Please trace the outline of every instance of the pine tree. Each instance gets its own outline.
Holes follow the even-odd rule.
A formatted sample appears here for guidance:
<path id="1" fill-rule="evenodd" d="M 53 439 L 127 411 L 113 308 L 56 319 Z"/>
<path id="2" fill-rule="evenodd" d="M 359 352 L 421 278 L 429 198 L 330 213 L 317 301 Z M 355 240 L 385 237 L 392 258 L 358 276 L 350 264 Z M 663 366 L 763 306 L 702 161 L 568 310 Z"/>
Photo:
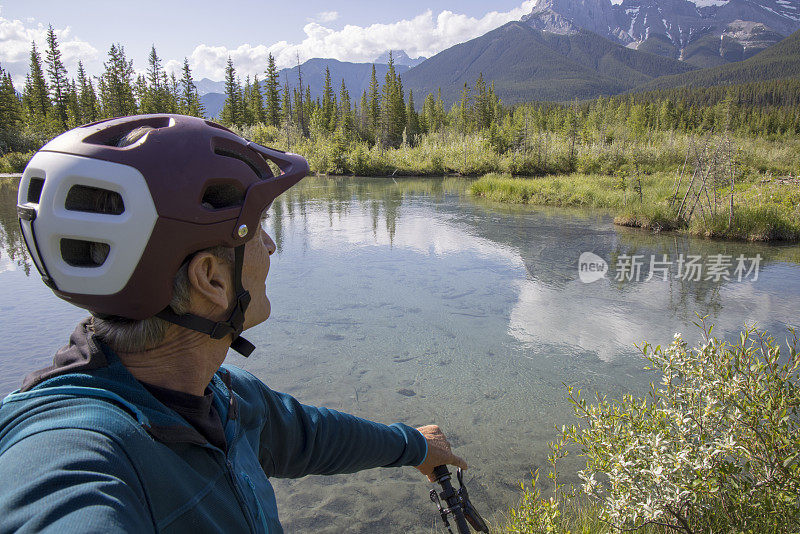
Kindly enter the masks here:
<path id="1" fill-rule="evenodd" d="M 138 104 L 138 113 L 147 113 L 150 108 L 150 103 L 148 102 L 150 98 L 147 82 L 145 75 L 139 74 L 136 79 L 134 86 L 134 92 L 135 98 Z"/>
<path id="2" fill-rule="evenodd" d="M 241 105 L 241 89 L 236 77 L 236 72 L 232 60 L 229 55 L 225 73 L 225 88 L 226 100 L 220 115 L 220 120 L 223 124 L 228 125 L 238 126 L 242 124 L 242 118 L 240 113 Z"/>
<path id="3" fill-rule="evenodd" d="M 461 95 L 458 106 L 458 117 L 459 129 L 461 133 L 467 133 L 470 129 L 471 125 L 470 114 L 470 89 L 467 83 L 465 83 L 461 93 Z"/>
<path id="4" fill-rule="evenodd" d="M 252 106 L 252 88 L 249 73 L 245 79 L 245 83 L 243 86 L 241 103 L 242 101 L 242 123 L 245 125 L 252 126 L 254 122 L 254 118 Z"/>
<path id="5" fill-rule="evenodd" d="M 338 128 L 344 133 L 346 138 L 349 138 L 354 129 L 354 119 L 351 107 L 351 101 L 349 92 L 347 89 L 344 79 L 342 79 L 339 95 L 338 118 Z"/>
<path id="6" fill-rule="evenodd" d="M 67 95 L 68 113 L 68 128 L 74 128 L 88 122 L 82 116 L 79 102 L 77 84 L 73 78 L 69 86 L 69 91 Z"/>
<path id="7" fill-rule="evenodd" d="M 303 99 L 303 90 L 302 73 L 300 61 L 298 52 L 296 56 L 298 79 L 298 88 L 295 94 L 295 99 L 294 106 L 297 116 L 296 122 L 300 127 L 302 135 L 307 136 L 308 134 L 308 129 L 307 118 L 311 116 L 307 111 Z M 305 102 L 308 103 L 308 97 Z"/>
<path id="8" fill-rule="evenodd" d="M 57 126 L 60 130 L 65 130 L 67 126 L 68 116 L 68 111 L 69 83 L 67 71 L 62 61 L 57 39 L 53 26 L 49 25 L 47 35 L 47 47 L 46 56 L 47 72 L 50 79 L 50 87 L 53 103 L 54 119 Z"/>
<path id="9" fill-rule="evenodd" d="M 193 79 L 188 60 L 188 58 L 184 58 L 184 61 L 180 83 L 181 87 L 180 108 L 182 114 L 198 117 L 203 117 L 205 114 L 205 110 L 200 100 L 199 94 Z"/>
<path id="10" fill-rule="evenodd" d="M 32 42 L 30 57 L 30 72 L 26 77 L 26 83 L 23 95 L 23 104 L 27 117 L 26 122 L 34 128 L 43 128 L 50 113 L 51 104 L 49 96 L 49 90 L 44 75 L 41 56 L 37 50 L 35 43 Z"/>
<path id="11" fill-rule="evenodd" d="M 371 139 L 370 130 L 370 126 L 369 103 L 366 90 L 363 90 L 359 108 L 359 127 L 362 136 L 367 139 Z"/>
<path id="12" fill-rule="evenodd" d="M 281 121 L 287 126 L 293 122 L 293 111 L 291 95 L 288 79 L 285 79 L 283 89 L 282 95 L 281 116 Z"/>
<path id="13" fill-rule="evenodd" d="M 303 101 L 303 115 L 306 121 L 306 130 L 305 135 L 308 135 L 307 128 L 308 130 L 308 122 L 313 113 L 315 109 L 319 107 L 319 103 L 316 100 L 312 99 L 310 85 L 307 84 L 305 87 L 305 91 Z"/>
<path id="14" fill-rule="evenodd" d="M 326 71 L 323 89 L 322 104 L 322 119 L 325 129 L 329 131 L 334 131 L 336 124 L 336 104 L 334 92 L 332 88 L 332 83 L 329 68 L 326 66 Z"/>
<path id="15" fill-rule="evenodd" d="M 384 85 L 382 89 L 381 114 L 381 127 L 380 136 L 381 142 L 387 146 L 396 147 L 400 145 L 402 141 L 402 135 L 406 125 L 406 109 L 401 82 L 398 78 L 394 66 L 393 54 L 390 52 L 387 72 Z"/>
<path id="16" fill-rule="evenodd" d="M 179 107 L 180 95 L 177 77 L 174 72 L 170 74 L 168 88 L 168 104 L 167 108 L 169 113 L 179 113 Z"/>
<path id="17" fill-rule="evenodd" d="M 254 75 L 254 80 L 251 89 L 250 101 L 251 113 L 255 124 L 264 124 L 266 120 L 266 116 L 262 92 L 261 83 L 258 78 L 258 75 Z"/>
<path id="18" fill-rule="evenodd" d="M 142 113 L 163 113 L 168 112 L 169 104 L 169 89 L 165 78 L 166 74 L 163 69 L 161 60 L 158 56 L 154 45 L 152 45 L 150 53 L 148 57 L 148 67 L 146 75 L 147 86 L 143 95 L 141 95 L 140 105 Z"/>
<path id="19" fill-rule="evenodd" d="M 84 123 L 88 123 L 96 121 L 99 116 L 99 107 L 96 95 L 90 79 L 86 74 L 81 60 L 78 63 L 78 98 L 81 118 Z"/>
<path id="20" fill-rule="evenodd" d="M 0 67 L 0 155 L 16 149 L 17 141 L 22 119 L 21 108 L 21 103 L 16 93 L 11 76 Z"/>
<path id="21" fill-rule="evenodd" d="M 419 117 L 420 127 L 423 132 L 427 133 L 431 133 L 435 131 L 434 110 L 434 98 L 432 94 L 428 93 L 424 100 L 421 113 Z"/>
<path id="22" fill-rule="evenodd" d="M 116 117 L 136 114 L 137 109 L 136 102 L 134 96 L 132 79 L 133 75 L 133 61 L 126 58 L 124 48 L 121 44 L 112 44 L 108 54 L 108 61 L 104 63 L 105 70 L 100 79 L 100 98 L 102 103 L 103 115 L 109 117 Z"/>
<path id="23" fill-rule="evenodd" d="M 380 88 L 377 79 L 375 66 L 373 63 L 368 92 L 368 112 L 369 124 L 368 126 L 371 137 L 377 142 L 380 125 L 381 116 L 380 97 Z"/>
<path id="24" fill-rule="evenodd" d="M 266 112 L 266 124 L 277 127 L 280 123 L 280 116 L 281 110 L 279 96 L 280 91 L 279 78 L 279 74 L 275 64 L 274 58 L 270 52 L 268 59 L 268 65 L 266 71 L 265 86 Z M 284 90 L 284 104 L 287 104 L 288 96 L 288 82 L 287 86 Z"/>
<path id="25" fill-rule="evenodd" d="M 408 143 L 413 146 L 416 142 L 416 138 L 421 132 L 419 117 L 416 111 L 413 96 L 413 91 L 410 89 L 408 103 L 406 110 L 406 122 L 405 137 Z"/>

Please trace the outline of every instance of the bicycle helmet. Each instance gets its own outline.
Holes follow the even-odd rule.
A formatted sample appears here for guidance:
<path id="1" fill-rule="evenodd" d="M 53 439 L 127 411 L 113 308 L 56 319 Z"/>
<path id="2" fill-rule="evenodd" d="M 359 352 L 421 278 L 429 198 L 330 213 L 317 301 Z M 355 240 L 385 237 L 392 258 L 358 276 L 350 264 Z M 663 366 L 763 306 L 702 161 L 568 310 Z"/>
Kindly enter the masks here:
<path id="1" fill-rule="evenodd" d="M 20 181 L 17 210 L 22 234 L 32 259 L 44 281 L 58 297 L 95 314 L 141 320 L 153 315 L 218 339 L 233 334 L 233 349 L 247 356 L 255 348 L 240 336 L 250 295 L 240 286 L 244 244 L 257 233 L 261 213 L 273 200 L 305 176 L 310 168 L 302 156 L 264 147 L 244 139 L 222 126 L 200 118 L 169 114 L 133 116 L 104 120 L 66 131 L 45 145 L 30 161 Z M 182 263 L 196 251 L 219 245 L 234 248 L 234 285 L 237 301 L 227 321 L 217 322 L 190 314 L 176 315 L 168 305 L 171 300 L 173 280 Z M 128 146 L 119 146 L 119 141 L 132 131 L 147 128 L 145 134 Z M 275 177 L 268 162 L 272 162 L 282 171 Z M 97 204 L 98 192 L 107 201 Z"/>

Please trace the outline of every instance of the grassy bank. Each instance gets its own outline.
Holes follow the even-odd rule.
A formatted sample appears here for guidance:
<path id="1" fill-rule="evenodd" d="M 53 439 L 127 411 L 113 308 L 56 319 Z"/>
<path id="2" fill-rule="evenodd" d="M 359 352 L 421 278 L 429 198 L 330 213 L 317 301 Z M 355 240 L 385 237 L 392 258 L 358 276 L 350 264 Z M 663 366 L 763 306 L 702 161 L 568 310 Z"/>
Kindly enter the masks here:
<path id="1" fill-rule="evenodd" d="M 795 180 L 764 179 L 752 178 L 735 183 L 733 193 L 734 201 L 732 221 L 730 214 L 730 187 L 712 188 L 707 200 L 705 191 L 699 192 L 701 202 L 706 203 L 712 208 L 688 213 L 686 207 L 694 200 L 691 195 L 683 202 L 684 190 L 676 188 L 676 176 L 674 172 L 657 172 L 652 174 L 633 177 L 612 176 L 600 174 L 574 174 L 536 178 L 516 178 L 506 174 L 489 174 L 473 183 L 469 191 L 474 195 L 500 202 L 560 206 L 578 206 L 608 209 L 613 213 L 617 224 L 655 230 L 680 230 L 696 236 L 757 241 L 800 241 L 800 184 Z M 678 212 L 682 201 L 684 206 L 683 212 Z"/>
<path id="2" fill-rule="evenodd" d="M 416 176 L 439 176 L 447 174 L 478 176 L 493 172 L 524 176 L 541 176 L 573 173 L 610 175 L 674 171 L 686 163 L 687 155 L 705 150 L 708 145 L 721 145 L 721 137 L 712 138 L 676 132 L 655 132 L 645 136 L 638 136 L 623 129 L 613 134 L 610 129 L 603 139 L 595 138 L 577 141 L 562 133 L 542 132 L 531 134 L 525 142 L 516 148 L 500 147 L 487 132 L 463 134 L 451 131 L 441 131 L 420 136 L 412 143 L 406 143 L 397 148 L 387 148 L 356 140 L 349 140 L 338 134 L 305 138 L 271 127 L 258 125 L 239 130 L 244 136 L 262 144 L 304 155 L 308 159 L 312 171 L 319 174 L 377 176 L 401 175 Z M 726 141 L 734 152 L 741 179 L 754 179 L 766 175 L 782 176 L 800 174 L 800 139 L 773 140 L 729 137 Z"/>

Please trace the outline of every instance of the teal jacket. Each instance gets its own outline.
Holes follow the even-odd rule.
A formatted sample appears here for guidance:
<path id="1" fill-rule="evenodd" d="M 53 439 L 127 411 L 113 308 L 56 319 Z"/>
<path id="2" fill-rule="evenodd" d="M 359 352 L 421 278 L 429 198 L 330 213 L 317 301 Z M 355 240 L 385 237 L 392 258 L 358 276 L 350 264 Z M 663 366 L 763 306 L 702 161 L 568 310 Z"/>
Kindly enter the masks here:
<path id="1" fill-rule="evenodd" d="M 303 405 L 288 395 L 272 391 L 252 375 L 236 367 L 224 366 L 215 374 L 209 386 L 215 397 L 215 406 L 223 422 L 228 447 L 227 452 L 215 447 L 176 413 L 157 401 L 126 369 L 115 354 L 88 330 L 84 321 L 72 335 L 69 344 L 57 353 L 53 366 L 27 378 L 23 388 L 5 398 L 0 406 L 0 533 L 13 532 L 182 532 L 201 533 L 282 532 L 270 477 L 300 477 L 311 474 L 347 473 L 380 466 L 387 467 L 421 464 L 427 453 L 427 442 L 417 430 L 402 424 L 387 426 L 328 409 Z"/>

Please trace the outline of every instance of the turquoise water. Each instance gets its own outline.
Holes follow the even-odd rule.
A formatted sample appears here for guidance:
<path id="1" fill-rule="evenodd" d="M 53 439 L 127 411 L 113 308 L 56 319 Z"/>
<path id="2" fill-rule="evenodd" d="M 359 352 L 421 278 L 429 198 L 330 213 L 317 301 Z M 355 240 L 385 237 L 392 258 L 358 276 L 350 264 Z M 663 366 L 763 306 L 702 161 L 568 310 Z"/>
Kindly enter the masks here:
<path id="1" fill-rule="evenodd" d="M 471 198 L 466 192 L 469 179 L 308 178 L 275 203 L 267 229 L 278 245 L 267 282 L 273 317 L 247 334 L 259 348 L 248 360 L 231 354 L 228 361 L 249 369 L 275 390 L 286 391 L 306 403 L 326 406 L 387 423 L 439 424 L 471 467 L 466 477 L 476 506 L 489 520 L 517 501 L 519 481 L 545 462 L 548 441 L 555 436 L 554 426 L 572 421 L 563 383 L 611 395 L 645 390 L 650 379 L 633 343 L 668 343 L 677 331 L 696 341 L 695 312 L 710 316 L 719 335 L 733 336 L 744 322 L 755 322 L 777 334 L 800 322 L 800 248 L 705 241 L 614 227 L 608 214 L 587 211 L 503 206 Z M 429 531 L 438 519 L 427 495 L 430 485 L 415 469 L 405 468 L 275 482 L 279 508 L 287 531 Z M 17 388 L 24 373 L 46 365 L 84 313 L 55 298 L 42 283 L 21 250 L 14 209 L 15 187 L 0 184 L 0 395 Z M 762 257 L 757 280 L 681 280 L 674 265 L 666 282 L 659 275 L 646 282 L 646 264 L 641 281 L 615 281 L 613 275 L 587 285 L 579 280 L 578 260 L 582 252 L 593 252 L 613 266 L 624 256 L 699 256 Z"/>

